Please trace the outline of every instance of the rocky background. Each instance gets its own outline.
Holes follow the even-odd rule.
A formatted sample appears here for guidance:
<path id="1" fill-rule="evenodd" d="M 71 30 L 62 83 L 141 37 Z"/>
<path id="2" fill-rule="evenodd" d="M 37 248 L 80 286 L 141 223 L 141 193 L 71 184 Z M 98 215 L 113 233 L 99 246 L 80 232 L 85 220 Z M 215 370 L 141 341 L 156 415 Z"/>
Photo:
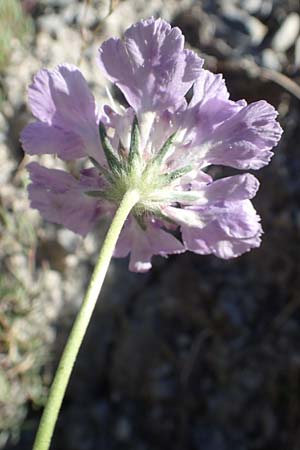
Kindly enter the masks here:
<path id="1" fill-rule="evenodd" d="M 215 72 L 223 72 L 233 99 L 258 100 L 264 98 L 279 110 L 284 135 L 270 166 L 256 173 L 262 185 L 254 204 L 262 218 L 265 234 L 261 248 L 230 262 L 190 254 L 155 260 L 153 270 L 144 276 L 128 273 L 126 260 L 115 260 L 111 266 L 105 285 L 73 374 L 55 434 L 52 450 L 300 450 L 300 85 L 300 7 L 299 0 L 101 0 L 0 0 L 0 368 L 0 448 L 8 450 L 30 450 L 49 384 L 72 322 L 83 296 L 106 228 L 104 223 L 83 241 L 71 232 L 41 220 L 37 212 L 29 208 L 26 192 L 27 177 L 23 152 L 18 140 L 21 129 L 31 118 L 26 105 L 26 88 L 35 72 L 43 66 L 51 68 L 64 61 L 79 64 L 99 103 L 106 100 L 105 83 L 95 64 L 96 49 L 105 38 L 121 34 L 133 22 L 152 15 L 163 17 L 183 30 L 188 45 L 206 59 L 206 67 Z M 51 166 L 61 164 L 52 158 L 43 157 L 42 161 Z"/>

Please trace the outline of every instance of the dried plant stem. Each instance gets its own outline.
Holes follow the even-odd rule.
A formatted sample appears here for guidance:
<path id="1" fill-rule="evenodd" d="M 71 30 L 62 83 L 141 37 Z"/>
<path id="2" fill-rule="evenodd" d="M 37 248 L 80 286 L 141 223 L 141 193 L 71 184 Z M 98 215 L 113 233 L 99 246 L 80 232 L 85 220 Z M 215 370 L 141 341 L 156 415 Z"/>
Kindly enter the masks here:
<path id="1" fill-rule="evenodd" d="M 139 199 L 139 194 L 137 190 L 129 190 L 124 196 L 117 211 L 109 229 L 100 252 L 98 260 L 92 276 L 83 302 L 72 329 L 63 353 L 52 385 L 50 391 L 48 400 L 42 416 L 41 420 L 33 448 L 33 450 L 48 450 L 50 446 L 53 433 L 57 419 L 68 383 L 77 355 L 85 334 L 105 277 L 117 241 L 123 226 L 131 210 Z"/>

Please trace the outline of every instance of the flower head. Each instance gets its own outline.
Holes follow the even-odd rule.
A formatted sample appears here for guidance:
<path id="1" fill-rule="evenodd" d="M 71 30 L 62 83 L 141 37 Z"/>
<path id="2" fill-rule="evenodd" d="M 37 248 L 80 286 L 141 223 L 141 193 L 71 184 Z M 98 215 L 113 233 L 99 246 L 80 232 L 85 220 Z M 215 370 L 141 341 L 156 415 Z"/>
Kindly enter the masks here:
<path id="1" fill-rule="evenodd" d="M 210 165 L 217 164 L 243 169 L 258 169 L 269 163 L 273 148 L 279 141 L 282 131 L 276 120 L 277 111 L 264 100 L 249 105 L 243 100 L 235 102 L 230 99 L 223 78 L 202 68 L 203 62 L 194 52 L 184 49 L 184 39 L 180 30 L 172 27 L 165 20 L 151 18 L 137 23 L 126 31 L 123 39 L 109 39 L 99 48 L 99 64 L 108 79 L 122 91 L 130 107 L 116 110 L 107 105 L 99 109 L 79 69 L 67 64 L 59 66 L 54 70 L 40 70 L 29 89 L 29 101 L 31 109 L 37 121 L 28 125 L 22 132 L 21 139 L 25 151 L 29 154 L 55 154 L 63 160 L 87 158 L 91 166 L 81 171 L 78 179 L 64 171 L 44 168 L 37 163 L 30 163 L 28 167 L 32 183 L 28 187 L 32 207 L 37 208 L 46 219 L 65 226 L 84 237 L 102 216 L 112 217 L 127 189 L 138 189 L 141 198 L 126 222 L 115 251 L 115 256 L 124 257 L 130 253 L 130 269 L 134 271 L 147 271 L 151 266 L 151 256 L 184 252 L 188 250 L 201 254 L 212 254 L 225 259 L 235 257 L 260 245 L 261 228 L 260 219 L 250 201 L 256 193 L 259 183 L 253 175 L 247 173 L 214 181 L 206 171 Z M 192 99 L 187 103 L 186 94 L 192 87 Z"/>

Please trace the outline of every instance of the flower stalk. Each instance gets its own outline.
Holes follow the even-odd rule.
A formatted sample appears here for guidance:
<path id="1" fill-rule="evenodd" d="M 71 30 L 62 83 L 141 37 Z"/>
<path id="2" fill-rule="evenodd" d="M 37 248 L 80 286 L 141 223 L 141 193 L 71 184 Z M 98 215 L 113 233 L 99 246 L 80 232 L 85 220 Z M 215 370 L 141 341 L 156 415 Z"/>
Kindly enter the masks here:
<path id="1" fill-rule="evenodd" d="M 96 303 L 100 292 L 119 236 L 125 222 L 130 212 L 139 200 L 140 196 L 138 190 L 130 190 L 125 193 L 108 231 L 101 250 L 83 302 L 72 329 L 64 350 L 52 385 L 50 391 L 47 403 L 43 413 L 33 448 L 33 450 L 48 450 L 50 446 L 52 437 L 57 419 L 74 364 L 91 318 Z"/>

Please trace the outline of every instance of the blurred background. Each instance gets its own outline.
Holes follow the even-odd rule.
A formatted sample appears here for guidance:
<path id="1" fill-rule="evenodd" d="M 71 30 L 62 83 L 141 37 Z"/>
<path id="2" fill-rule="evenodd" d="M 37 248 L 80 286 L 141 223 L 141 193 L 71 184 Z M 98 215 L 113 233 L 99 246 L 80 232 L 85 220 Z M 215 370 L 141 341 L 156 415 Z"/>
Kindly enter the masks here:
<path id="1" fill-rule="evenodd" d="M 224 73 L 232 99 L 267 100 L 279 110 L 284 135 L 270 165 L 256 174 L 262 184 L 254 203 L 262 219 L 265 233 L 261 247 L 235 260 L 223 261 L 211 256 L 187 254 L 167 259 L 154 258 L 153 270 L 145 275 L 129 274 L 126 260 L 114 260 L 110 268 L 101 298 L 81 350 L 63 406 L 52 448 L 58 450 L 300 450 L 300 243 L 300 5 L 298 0 L 85 0 L 0 0 L 0 371 L 0 448 L 8 450 L 30 450 L 50 382 L 74 317 L 84 294 L 106 227 L 103 223 L 84 241 L 64 228 L 42 221 L 38 213 L 29 208 L 26 190 L 26 160 L 18 140 L 21 129 L 31 118 L 26 101 L 26 87 L 38 69 L 66 62 L 79 64 L 99 103 L 106 101 L 105 82 L 96 65 L 97 49 L 105 38 L 121 35 L 130 24 L 152 15 L 164 18 L 183 30 L 187 45 L 205 59 L 205 68 Z M 57 160 L 47 156 L 40 159 L 49 167 L 63 165 Z"/>

